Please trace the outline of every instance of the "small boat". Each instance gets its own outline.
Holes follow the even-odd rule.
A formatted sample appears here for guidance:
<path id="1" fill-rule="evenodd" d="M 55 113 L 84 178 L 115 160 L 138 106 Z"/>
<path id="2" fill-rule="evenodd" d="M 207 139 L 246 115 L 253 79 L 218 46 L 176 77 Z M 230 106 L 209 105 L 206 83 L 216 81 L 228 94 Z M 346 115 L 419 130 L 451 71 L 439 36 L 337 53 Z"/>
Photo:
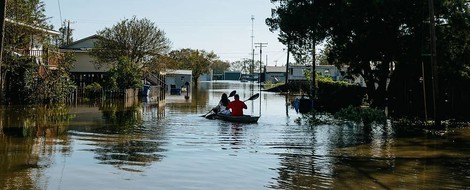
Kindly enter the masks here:
<path id="1" fill-rule="evenodd" d="M 242 116 L 235 116 L 219 114 L 214 114 L 206 116 L 207 119 L 215 119 L 232 122 L 237 123 L 257 123 L 259 116 L 244 115 Z"/>

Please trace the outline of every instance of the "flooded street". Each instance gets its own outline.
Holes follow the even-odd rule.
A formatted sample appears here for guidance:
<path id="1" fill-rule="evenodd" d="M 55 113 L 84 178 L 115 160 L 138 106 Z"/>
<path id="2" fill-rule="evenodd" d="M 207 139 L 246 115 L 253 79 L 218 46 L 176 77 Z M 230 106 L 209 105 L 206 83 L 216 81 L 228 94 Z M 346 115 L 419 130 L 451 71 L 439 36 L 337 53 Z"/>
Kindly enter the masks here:
<path id="1" fill-rule="evenodd" d="M 350 125 L 324 125 L 312 127 L 297 124 L 295 120 L 302 115 L 286 104 L 293 98 L 274 93 L 262 92 L 260 98 L 253 101 L 247 101 L 248 108 L 246 114 L 261 115 L 257 124 L 238 124 L 215 120 L 208 120 L 201 116 L 217 103 L 222 93 L 236 90 L 243 101 L 259 91 L 257 84 L 234 82 L 201 82 L 189 101 L 184 100 L 183 96 L 168 96 L 164 107 L 146 103 L 108 103 L 75 105 L 60 109 L 30 108 L 2 108 L 0 118 L 0 189 L 294 189 L 470 189 L 470 128 L 452 129 L 445 135 L 425 133 L 421 130 L 413 130 L 405 126 L 378 125 L 370 127 Z"/>

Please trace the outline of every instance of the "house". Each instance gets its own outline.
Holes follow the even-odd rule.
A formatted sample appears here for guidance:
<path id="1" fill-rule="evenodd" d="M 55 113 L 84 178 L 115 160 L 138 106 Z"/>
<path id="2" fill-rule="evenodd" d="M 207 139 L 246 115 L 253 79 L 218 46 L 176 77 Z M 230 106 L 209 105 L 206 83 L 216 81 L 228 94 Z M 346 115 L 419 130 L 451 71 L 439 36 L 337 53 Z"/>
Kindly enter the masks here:
<path id="1" fill-rule="evenodd" d="M 240 80 L 241 76 L 241 72 L 239 71 L 225 71 L 223 75 L 223 80 Z"/>
<path id="2" fill-rule="evenodd" d="M 28 31 L 28 33 L 31 37 L 29 42 L 23 46 L 19 47 L 15 47 L 12 51 L 13 54 L 19 56 L 30 56 L 35 58 L 37 63 L 39 67 L 38 71 L 40 75 L 44 75 L 51 70 L 55 70 L 58 68 L 59 60 L 61 56 L 58 51 L 53 51 L 44 47 L 43 41 L 44 37 L 47 38 L 51 37 L 56 37 L 61 34 L 57 31 L 46 29 L 34 26 L 24 23 L 16 21 L 11 19 L 5 18 L 5 24 L 12 26 L 16 28 L 24 28 L 25 31 Z M 7 41 L 10 39 L 4 39 Z"/>
<path id="3" fill-rule="evenodd" d="M 98 82 L 102 81 L 106 72 L 111 68 L 106 64 L 101 65 L 97 65 L 93 62 L 93 58 L 89 55 L 88 51 L 94 47 L 94 43 L 99 39 L 99 35 L 94 35 L 81 39 L 61 48 L 61 52 L 70 52 L 74 53 L 75 59 L 73 66 L 70 71 L 71 75 L 71 78 L 80 89 L 94 82 Z"/>
<path id="4" fill-rule="evenodd" d="M 165 80 L 166 84 L 167 92 L 170 92 L 170 95 L 181 95 L 181 92 L 186 92 L 192 83 L 192 71 L 190 70 L 166 70 L 168 71 L 164 72 L 165 76 Z"/>
<path id="5" fill-rule="evenodd" d="M 265 66 L 265 82 L 273 82 L 271 83 L 285 82 L 286 70 L 286 66 Z M 307 65 L 295 65 L 289 66 L 288 73 L 288 81 L 297 81 L 306 80 L 305 74 L 304 74 L 306 70 L 311 70 L 313 66 Z M 342 77 L 341 72 L 335 65 L 317 65 L 315 69 L 316 72 L 322 74 L 320 75 L 329 76 L 334 80 L 343 80 L 343 75 Z"/>
<path id="6" fill-rule="evenodd" d="M 281 82 L 285 82 L 286 72 L 286 67 L 276 66 L 265 66 L 265 82 L 277 83 Z"/>

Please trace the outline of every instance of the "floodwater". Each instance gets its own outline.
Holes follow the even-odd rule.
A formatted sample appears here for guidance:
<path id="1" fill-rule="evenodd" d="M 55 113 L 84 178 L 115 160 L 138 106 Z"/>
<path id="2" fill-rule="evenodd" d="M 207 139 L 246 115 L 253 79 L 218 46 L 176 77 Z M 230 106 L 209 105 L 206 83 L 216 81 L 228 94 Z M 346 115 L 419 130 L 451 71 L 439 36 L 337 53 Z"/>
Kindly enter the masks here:
<path id="1" fill-rule="evenodd" d="M 163 108 L 150 103 L 134 102 L 112 102 L 71 106 L 59 109 L 11 107 L 0 109 L 0 189 L 201 189 L 400 189 L 470 189 L 470 128 L 451 129 L 446 133 L 429 133 L 404 126 L 394 126 L 388 124 L 366 127 L 351 125 L 324 125 L 312 127 L 294 122 L 301 116 L 286 104 L 293 98 L 273 93 L 263 92 L 258 100 L 247 101 L 248 108 L 245 113 L 261 116 L 257 124 L 237 124 L 214 120 L 208 120 L 200 116 L 217 103 L 221 94 L 237 90 L 243 100 L 258 92 L 257 84 L 233 82 L 203 82 L 191 94 L 191 101 L 184 100 L 183 96 L 170 96 Z"/>

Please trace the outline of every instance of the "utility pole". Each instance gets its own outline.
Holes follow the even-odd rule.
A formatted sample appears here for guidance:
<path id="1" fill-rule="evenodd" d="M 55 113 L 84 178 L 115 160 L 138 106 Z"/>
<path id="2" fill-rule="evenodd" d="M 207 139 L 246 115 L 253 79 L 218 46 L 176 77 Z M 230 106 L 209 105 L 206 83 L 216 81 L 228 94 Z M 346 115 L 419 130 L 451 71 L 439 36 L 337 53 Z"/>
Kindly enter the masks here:
<path id="1" fill-rule="evenodd" d="M 3 84 L 4 82 L 2 76 L 2 72 L 1 67 L 3 64 L 3 53 L 4 35 L 5 22 L 6 8 L 6 1 L 8 0 L 1 0 L 0 3 L 0 17 L 1 15 L 0 24 L 0 64 L 0 97 L 3 97 Z"/>
<path id="2" fill-rule="evenodd" d="M 260 49 L 260 57 L 259 72 L 258 79 L 259 87 L 259 91 L 261 97 L 261 78 L 262 62 L 262 49 L 263 47 L 267 47 L 267 44 L 269 43 L 255 43 L 257 48 L 258 46 Z M 261 116 L 261 99 L 263 98 L 260 98 L 260 108 L 259 110 Z"/>
<path id="3" fill-rule="evenodd" d="M 316 40 L 313 40 L 312 49 L 312 63 L 311 80 L 310 88 L 311 94 L 311 107 L 313 110 L 314 102 L 315 98 L 316 100 Z"/>
<path id="4" fill-rule="evenodd" d="M 269 43 L 254 43 L 257 45 L 254 47 L 258 48 L 259 46 L 260 50 L 260 59 L 259 70 L 259 74 L 258 81 L 260 84 L 261 80 L 260 75 L 261 75 L 262 63 L 262 49 L 263 47 L 267 47 L 266 45 Z"/>
<path id="5" fill-rule="evenodd" d="M 435 24 L 434 5 L 433 0 L 428 0 L 429 8 L 430 27 L 431 51 L 431 71 L 432 86 L 433 102 L 433 114 L 434 116 L 435 126 L 440 128 L 441 126 L 441 120 L 440 116 L 438 112 L 439 107 L 438 105 L 440 101 L 439 98 L 438 84 L 437 63 L 436 39 L 435 28 Z"/>
<path id="6" fill-rule="evenodd" d="M 288 42 L 287 47 L 287 56 L 286 65 L 285 80 L 285 85 L 288 90 L 287 86 L 288 84 L 289 65 L 289 57 L 290 47 L 290 43 L 291 43 L 289 39 L 288 38 L 287 44 Z"/>
<path id="7" fill-rule="evenodd" d="M 254 29 L 254 15 L 252 15 L 251 18 L 252 23 L 252 27 L 251 42 L 252 57 L 252 61 L 250 69 L 250 73 L 252 81 L 253 81 L 254 71 L 254 54 L 255 56 L 254 50 L 255 52 L 254 45 L 254 35 L 253 31 L 254 33 L 253 27 Z"/>
<path id="8" fill-rule="evenodd" d="M 68 20 L 65 22 L 67 22 L 66 35 L 66 44 L 69 45 L 70 43 L 70 34 L 71 36 L 70 32 L 71 34 L 70 29 L 70 22 L 72 21 Z"/>

